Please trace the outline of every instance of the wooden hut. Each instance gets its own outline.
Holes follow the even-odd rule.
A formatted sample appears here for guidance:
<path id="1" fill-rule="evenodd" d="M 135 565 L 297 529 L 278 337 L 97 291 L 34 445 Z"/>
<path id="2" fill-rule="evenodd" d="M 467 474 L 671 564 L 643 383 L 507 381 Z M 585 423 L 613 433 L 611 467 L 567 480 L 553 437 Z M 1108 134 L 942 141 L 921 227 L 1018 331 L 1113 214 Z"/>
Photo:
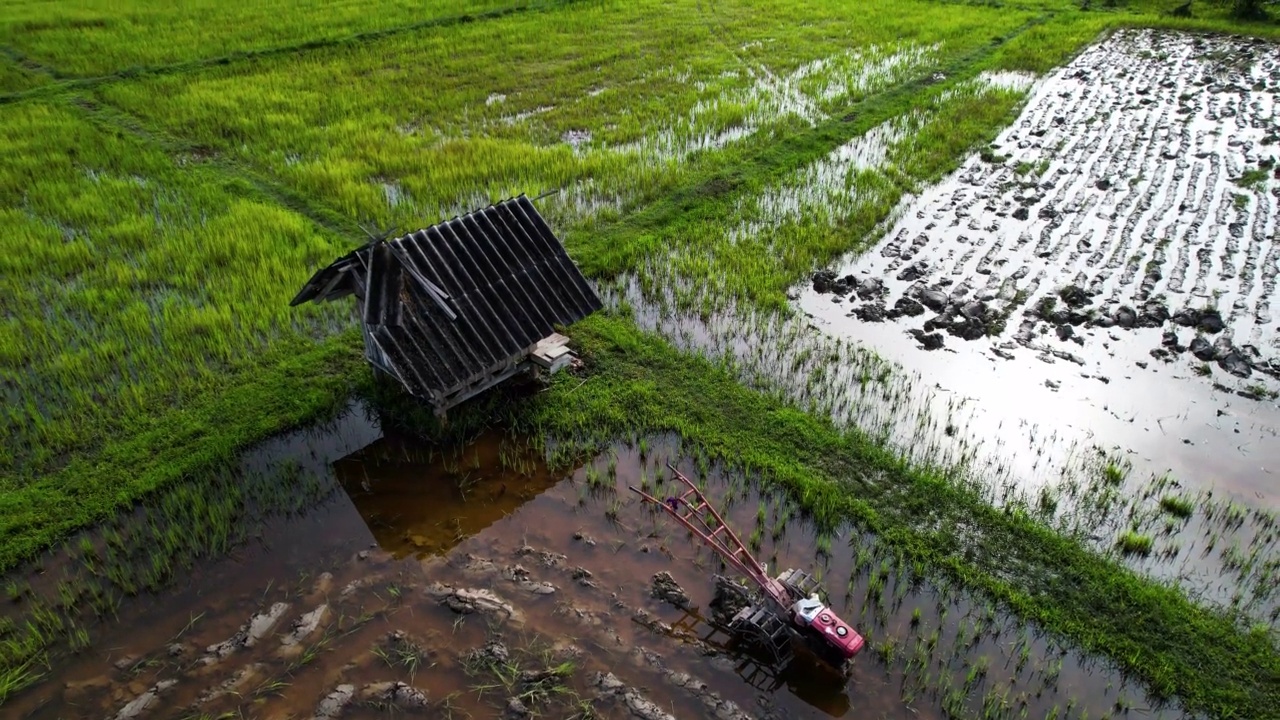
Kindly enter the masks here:
<path id="1" fill-rule="evenodd" d="M 522 372 L 554 372 L 573 360 L 566 338 L 555 331 L 598 310 L 602 303 L 530 200 L 523 195 L 391 240 L 377 240 L 343 256 L 314 274 L 290 304 L 336 300 L 353 294 L 361 304 L 365 355 L 375 369 L 395 379 L 411 394 L 431 404 L 438 414 Z"/>

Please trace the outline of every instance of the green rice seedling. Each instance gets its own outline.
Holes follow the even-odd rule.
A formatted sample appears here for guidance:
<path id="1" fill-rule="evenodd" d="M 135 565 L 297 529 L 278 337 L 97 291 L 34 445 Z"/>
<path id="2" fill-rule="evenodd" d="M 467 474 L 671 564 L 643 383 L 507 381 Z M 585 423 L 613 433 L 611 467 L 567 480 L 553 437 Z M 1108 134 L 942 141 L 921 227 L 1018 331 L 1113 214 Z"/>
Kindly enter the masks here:
<path id="1" fill-rule="evenodd" d="M 1189 518 L 1194 512 L 1195 507 L 1192 501 L 1188 498 L 1171 495 L 1166 495 L 1160 499 L 1160 507 L 1169 514 L 1181 519 Z"/>
<path id="2" fill-rule="evenodd" d="M 1045 681 L 1047 685 L 1056 685 L 1061 672 L 1063 658 L 1059 657 L 1048 665 L 1045 671 Z"/>
<path id="3" fill-rule="evenodd" d="M 1008 689 L 1001 691 L 993 690 L 984 695 L 982 705 L 982 717 L 986 720 L 993 720 L 1008 717 L 1010 705 L 1008 695 Z"/>
<path id="4" fill-rule="evenodd" d="M 1054 493 L 1047 488 L 1043 488 L 1040 493 L 1039 500 L 1037 505 L 1043 517 L 1050 518 L 1056 513 L 1058 505 L 1058 499 Z"/>
<path id="5" fill-rule="evenodd" d="M 76 582 L 69 580 L 61 580 L 57 585 L 58 601 L 59 607 L 68 612 L 74 612 L 80 598 L 80 588 Z"/>
<path id="6" fill-rule="evenodd" d="M 38 602 L 28 611 L 28 626 L 32 633 L 42 638 L 50 639 L 63 633 L 65 629 L 65 623 L 63 615 L 50 606 Z"/>
<path id="7" fill-rule="evenodd" d="M 253 698 L 284 697 L 284 691 L 291 686 L 291 684 L 279 678 L 274 678 L 265 680 L 255 688 L 252 694 Z"/>
<path id="8" fill-rule="evenodd" d="M 1127 475 L 1127 470 L 1121 465 L 1114 461 L 1107 463 L 1103 469 L 1103 478 L 1105 482 L 1111 485 L 1118 485 L 1124 482 Z"/>
<path id="9" fill-rule="evenodd" d="M 898 650 L 897 641 L 892 638 L 888 638 L 875 646 L 877 654 L 885 665 L 892 665 Z"/>
<path id="10" fill-rule="evenodd" d="M 88 630 L 80 626 L 76 625 L 71 630 L 69 637 L 70 650 L 74 653 L 79 653 L 91 647 L 92 643 Z"/>
<path id="11" fill-rule="evenodd" d="M 1153 543 L 1152 539 L 1149 535 L 1145 535 L 1132 530 L 1127 530 L 1118 537 L 1116 544 L 1123 554 L 1139 555 L 1144 556 L 1149 555 L 1152 549 Z"/>
<path id="12" fill-rule="evenodd" d="M 36 669 L 36 660 L 28 660 L 20 664 L 14 665 L 7 665 L 0 669 L 0 703 L 4 701 L 17 692 L 37 682 L 43 677 L 44 673 Z"/>
<path id="13" fill-rule="evenodd" d="M 6 589 L 6 594 L 10 601 L 15 603 L 20 601 L 30 590 L 29 585 L 24 581 L 20 581 L 15 578 L 11 578 L 6 581 L 5 587 Z"/>
<path id="14" fill-rule="evenodd" d="M 831 537 L 826 534 L 820 534 L 816 540 L 816 551 L 819 556 L 829 558 L 831 555 Z"/>
<path id="15" fill-rule="evenodd" d="M 593 465 L 589 465 L 585 471 L 585 477 L 588 487 L 597 488 L 603 486 L 604 480 L 599 470 Z"/>
<path id="16" fill-rule="evenodd" d="M 1017 659 L 1016 669 L 1020 672 L 1026 665 L 1030 658 L 1030 652 L 1031 650 L 1029 641 L 1024 641 L 1020 644 Z"/>

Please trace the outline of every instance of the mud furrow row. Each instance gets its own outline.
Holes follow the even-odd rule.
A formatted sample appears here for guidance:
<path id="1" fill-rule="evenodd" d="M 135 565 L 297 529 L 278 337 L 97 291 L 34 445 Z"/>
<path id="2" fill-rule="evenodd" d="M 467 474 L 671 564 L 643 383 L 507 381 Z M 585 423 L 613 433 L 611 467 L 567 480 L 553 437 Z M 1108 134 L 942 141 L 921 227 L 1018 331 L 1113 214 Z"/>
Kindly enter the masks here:
<path id="1" fill-rule="evenodd" d="M 1156 31 L 1123 31 L 1085 53 L 1039 83 L 1020 118 L 981 157 L 973 157 L 948 181 L 924 193 L 887 234 L 879 251 L 854 259 L 844 273 L 850 287 L 864 274 L 886 281 L 883 296 L 861 299 L 870 309 L 852 308 L 857 317 L 900 321 L 918 338 L 940 330 L 965 339 L 1007 335 L 1026 340 L 1033 334 L 1007 322 L 1018 308 L 1057 327 L 1058 340 L 1079 346 L 1084 340 L 1063 325 L 1160 327 L 1184 309 L 1210 318 L 1211 333 L 1224 331 L 1223 349 L 1248 341 L 1266 356 L 1280 355 L 1269 305 L 1280 269 L 1274 237 L 1280 212 L 1280 135 L 1275 126 L 1280 55 L 1274 46 L 1233 38 L 1210 39 Z M 1242 376 L 1269 365 L 1262 361 L 1232 362 L 1233 372 Z M 896 296 L 921 303 L 937 317 L 912 311 L 909 303 L 898 306 Z M 1071 309 L 1054 314 L 1054 303 L 1071 295 Z M 927 340 L 928 347 L 942 347 L 941 336 Z"/>

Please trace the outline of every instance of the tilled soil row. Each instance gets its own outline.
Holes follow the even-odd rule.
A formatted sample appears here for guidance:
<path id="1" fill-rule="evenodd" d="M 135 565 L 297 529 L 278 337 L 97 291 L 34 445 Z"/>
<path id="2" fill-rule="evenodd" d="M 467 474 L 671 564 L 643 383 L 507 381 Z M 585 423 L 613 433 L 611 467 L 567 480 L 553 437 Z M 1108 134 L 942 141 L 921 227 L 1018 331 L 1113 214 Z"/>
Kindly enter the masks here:
<path id="1" fill-rule="evenodd" d="M 1041 350 L 1044 356 L 1084 363 L 1080 328 L 1164 328 L 1166 338 L 1149 354 L 1167 362 L 1184 352 L 1242 379 L 1261 374 L 1280 379 L 1280 343 L 1271 309 L 1280 262 L 1276 233 L 1280 191 L 1280 131 L 1276 116 L 1280 85 L 1280 49 L 1261 41 L 1127 30 L 1094 47 L 1041 82 L 1020 118 L 994 146 L 971 160 L 950 180 L 924 194 L 874 251 L 858 258 L 846 275 L 828 269 L 813 276 L 814 288 L 855 305 L 849 314 L 867 322 L 898 321 L 927 349 L 945 348 L 947 336 L 967 340 L 997 337 L 996 355 L 1003 357 L 1017 345 Z"/>
<path id="2" fill-rule="evenodd" d="M 337 573 L 321 573 L 308 590 L 262 606 L 245 619 L 242 604 L 231 604 L 223 617 L 204 618 L 196 637 L 122 657 L 99 677 L 65 684 L 64 700 L 85 713 L 120 720 L 234 714 L 267 718 L 304 717 L 331 720 L 392 711 L 409 715 L 441 716 L 456 708 L 495 717 L 578 716 L 588 708 L 597 716 L 668 720 L 680 708 L 724 720 L 774 716 L 769 699 L 762 695 L 752 715 L 682 668 L 689 660 L 704 661 L 718 651 L 675 631 L 642 608 L 630 608 L 619 594 L 602 587 L 589 568 L 569 564 L 565 555 L 524 545 L 503 551 L 495 544 L 489 558 L 466 553 L 421 562 L 392 560 L 378 551 L 361 553 Z M 218 641 L 206 641 L 221 628 L 235 628 Z M 676 651 L 671 642 L 690 645 L 690 651 Z"/>

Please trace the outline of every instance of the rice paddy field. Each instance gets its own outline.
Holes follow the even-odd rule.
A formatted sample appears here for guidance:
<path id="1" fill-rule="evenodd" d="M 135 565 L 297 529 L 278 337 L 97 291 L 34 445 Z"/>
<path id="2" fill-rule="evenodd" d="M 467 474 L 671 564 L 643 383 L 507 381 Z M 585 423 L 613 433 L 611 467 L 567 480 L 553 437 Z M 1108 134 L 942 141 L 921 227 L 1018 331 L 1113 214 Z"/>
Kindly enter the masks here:
<path id="1" fill-rule="evenodd" d="M 1233 2 L 1011 0 L 1006 2 L 768 0 L 232 2 L 0 1 L 0 571 L 0 704 L 6 717 L 362 717 L 396 712 L 441 717 L 1269 718 L 1280 704 L 1279 336 L 1272 304 L 1280 268 L 1280 25 Z M 520 193 L 530 195 L 607 306 L 567 330 L 584 365 L 537 389 L 503 388 L 468 402 L 443 425 L 370 375 L 351 304 L 287 305 L 314 270 L 365 241 L 367 228 L 415 230 Z M 835 608 L 869 638 L 847 683 L 802 662 L 782 673 L 750 664 L 718 638 L 709 605 L 714 561 L 652 515 L 625 488 L 669 486 L 669 461 L 705 485 L 768 564 L 817 571 Z M 678 609 L 649 594 L 649 577 L 666 570 L 692 599 Z"/>

